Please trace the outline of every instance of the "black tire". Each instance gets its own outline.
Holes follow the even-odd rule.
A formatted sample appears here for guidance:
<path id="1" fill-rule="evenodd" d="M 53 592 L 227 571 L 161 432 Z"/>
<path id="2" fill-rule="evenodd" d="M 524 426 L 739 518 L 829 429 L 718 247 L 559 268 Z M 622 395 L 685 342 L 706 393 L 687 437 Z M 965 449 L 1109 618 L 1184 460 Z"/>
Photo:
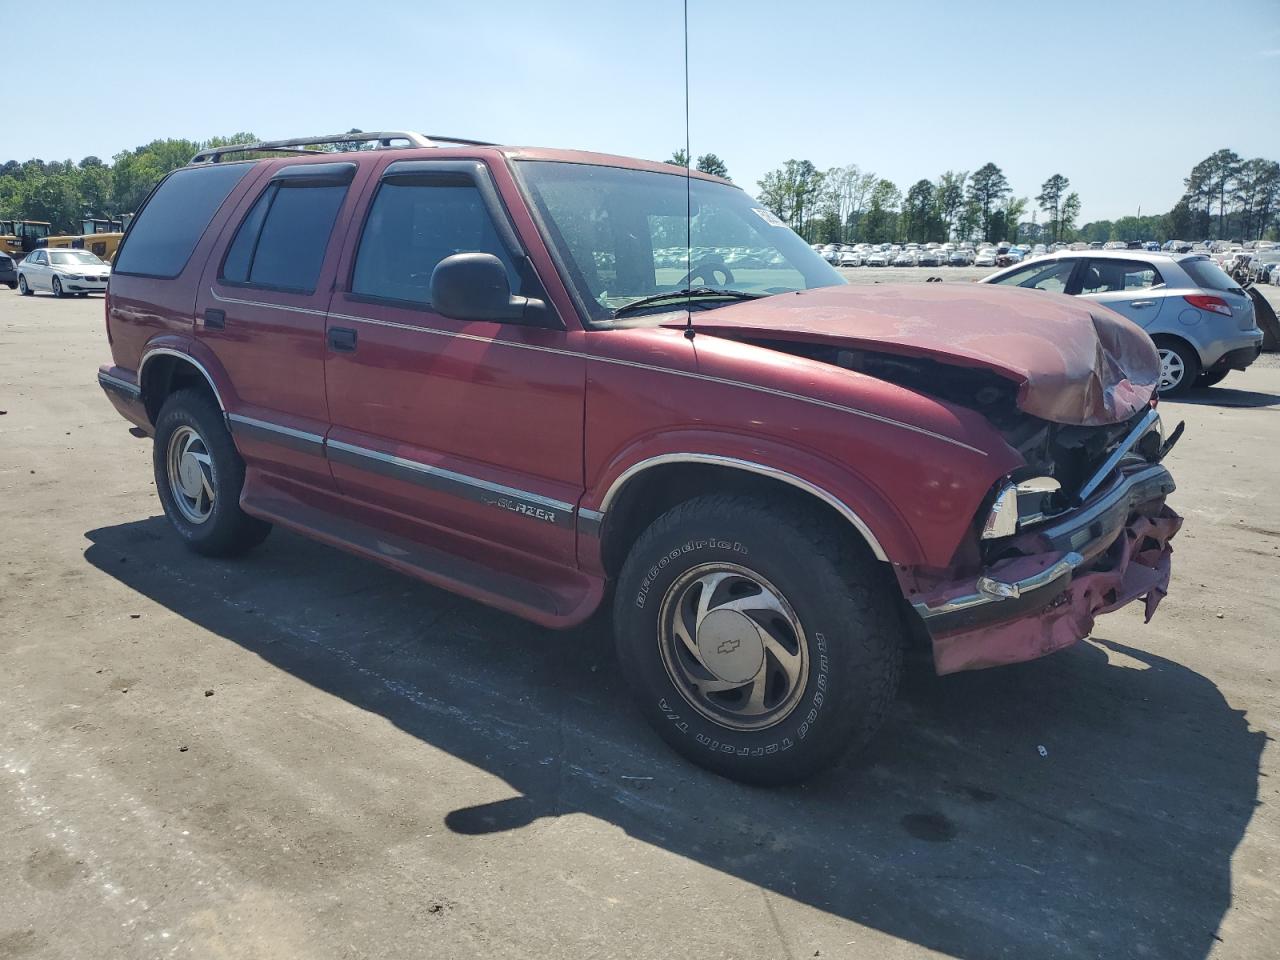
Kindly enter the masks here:
<path id="1" fill-rule="evenodd" d="M 1228 370 L 1223 371 L 1209 372 L 1202 372 L 1197 379 L 1196 384 L 1197 388 L 1209 388 L 1215 386 L 1223 380 L 1232 371 Z"/>
<path id="2" fill-rule="evenodd" d="M 174 528 L 190 549 L 203 555 L 224 557 L 240 555 L 262 542 L 271 531 L 271 525 L 242 511 L 238 502 L 244 481 L 245 466 L 235 447 L 220 410 L 206 392 L 188 389 L 177 391 L 167 398 L 157 419 L 153 458 L 156 487 L 166 515 Z M 206 520 L 194 521 L 183 513 L 170 480 L 168 463 L 169 447 L 175 431 L 194 431 L 200 440 L 209 460 L 205 477 L 214 492 Z"/>
<path id="3" fill-rule="evenodd" d="M 33 296 L 35 291 L 31 288 L 24 275 L 20 274 L 18 278 L 18 288 L 22 296 Z"/>
<path id="4" fill-rule="evenodd" d="M 1182 366 L 1182 375 L 1172 386 L 1164 387 L 1162 378 L 1160 396 L 1175 397 L 1185 395 L 1195 386 L 1200 373 L 1201 365 L 1197 353 L 1185 342 L 1175 338 L 1158 336 L 1153 339 L 1162 357 L 1162 367 L 1166 353 L 1175 356 Z"/>
<path id="5" fill-rule="evenodd" d="M 727 777 L 748 783 L 772 785 L 801 781 L 831 764 L 841 752 L 862 747 L 878 730 L 898 688 L 904 639 L 886 573 L 862 545 L 844 539 L 827 519 L 803 509 L 736 495 L 707 495 L 680 504 L 656 520 L 635 543 L 620 574 L 613 610 L 618 658 L 644 717 L 675 750 L 694 762 Z M 746 570 L 773 586 L 798 620 L 809 666 L 792 707 L 764 726 L 749 730 L 713 719 L 677 674 L 665 652 L 664 611 L 679 610 L 680 584 L 698 572 L 721 564 Z"/>
<path id="6" fill-rule="evenodd" d="M 64 293 L 60 278 L 54 275 L 51 282 L 51 292 L 55 298 L 62 298 Z"/>

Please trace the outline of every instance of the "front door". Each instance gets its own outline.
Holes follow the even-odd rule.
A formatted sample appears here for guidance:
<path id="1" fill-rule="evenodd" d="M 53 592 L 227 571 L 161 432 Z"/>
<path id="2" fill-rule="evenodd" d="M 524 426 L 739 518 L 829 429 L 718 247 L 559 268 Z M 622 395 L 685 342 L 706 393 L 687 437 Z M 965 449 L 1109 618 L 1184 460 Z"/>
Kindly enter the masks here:
<path id="1" fill-rule="evenodd" d="M 352 239 L 328 316 L 326 378 L 331 426 L 327 451 L 340 492 L 372 505 L 398 512 L 460 537 L 480 554 L 509 548 L 566 566 L 575 560 L 574 507 L 582 491 L 585 360 L 581 351 L 582 331 L 454 320 L 432 310 L 429 293 L 432 270 L 445 257 L 470 250 L 492 253 L 505 263 L 514 294 L 546 297 L 502 206 L 487 167 L 477 160 L 391 161 L 376 184 L 360 236 Z"/>
<path id="2" fill-rule="evenodd" d="M 241 201 L 241 207 L 229 220 L 217 249 L 226 253 L 211 259 L 196 299 L 196 334 L 200 347 L 211 351 L 228 375 L 235 394 L 225 400 L 232 433 L 249 467 L 331 491 L 334 484 L 322 449 L 328 421 L 324 384 L 325 314 L 349 208 L 354 205 L 356 164 L 348 162 L 300 163 L 275 168 Z"/>

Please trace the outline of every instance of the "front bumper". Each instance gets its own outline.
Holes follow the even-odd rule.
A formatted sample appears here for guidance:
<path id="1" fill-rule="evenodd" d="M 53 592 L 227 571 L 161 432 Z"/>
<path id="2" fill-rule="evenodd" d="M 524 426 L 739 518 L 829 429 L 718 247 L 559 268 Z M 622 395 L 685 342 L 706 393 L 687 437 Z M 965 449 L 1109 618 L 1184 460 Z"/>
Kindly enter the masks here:
<path id="1" fill-rule="evenodd" d="M 932 636 L 936 671 L 941 674 L 1031 660 L 1068 646 L 1091 633 L 1095 617 L 1145 596 L 1148 621 L 1168 589 L 1172 539 L 1182 521 L 1164 502 L 1175 486 L 1170 473 L 1160 464 L 1143 463 L 1122 468 L 1111 482 L 1073 513 L 1011 540 L 1009 546 L 1020 555 L 995 563 L 977 576 L 941 583 L 913 598 L 913 607 Z"/>
<path id="2" fill-rule="evenodd" d="M 69 292 L 106 292 L 108 282 L 107 278 L 89 278 L 79 279 L 61 278 L 63 289 Z"/>

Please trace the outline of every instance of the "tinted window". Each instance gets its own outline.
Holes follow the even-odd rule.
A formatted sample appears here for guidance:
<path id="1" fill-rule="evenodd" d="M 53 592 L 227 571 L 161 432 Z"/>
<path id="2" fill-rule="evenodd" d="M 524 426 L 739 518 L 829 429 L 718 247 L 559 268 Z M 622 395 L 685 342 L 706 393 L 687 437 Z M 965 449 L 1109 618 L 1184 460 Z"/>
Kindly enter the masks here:
<path id="1" fill-rule="evenodd" d="M 1082 277 L 1080 293 L 1085 294 L 1119 292 L 1146 289 L 1164 282 L 1159 273 L 1153 265 L 1147 263 L 1114 259 L 1096 259 L 1089 261 Z"/>
<path id="2" fill-rule="evenodd" d="M 1239 285 L 1226 274 L 1220 267 L 1207 257 L 1180 260 L 1178 264 L 1198 287 L 1208 289 L 1223 291 L 1229 291 L 1238 289 Z"/>
<path id="3" fill-rule="evenodd" d="M 181 272 L 214 214 L 251 167 L 248 163 L 200 167 L 180 170 L 168 177 L 145 204 L 117 255 L 115 272 L 174 277 Z"/>
<path id="4" fill-rule="evenodd" d="M 993 282 L 1002 285 L 1012 285 L 1060 293 L 1064 292 L 1068 281 L 1078 261 L 1071 259 L 1060 260 L 1037 263 L 1023 267 Z"/>
<path id="5" fill-rule="evenodd" d="M 223 266 L 222 278 L 228 281 L 310 293 L 314 292 L 332 229 L 347 190 L 346 185 L 309 186 L 304 183 L 295 184 L 272 184 L 250 211 L 238 230 Z"/>
<path id="6" fill-rule="evenodd" d="M 380 185 L 361 238 L 352 280 L 354 294 L 428 304 L 430 277 L 436 265 L 450 255 L 466 252 L 485 252 L 497 256 L 506 266 L 513 293 L 519 294 L 521 283 L 509 253 L 500 239 L 478 189 L 472 184 L 418 184 L 389 181 Z"/>

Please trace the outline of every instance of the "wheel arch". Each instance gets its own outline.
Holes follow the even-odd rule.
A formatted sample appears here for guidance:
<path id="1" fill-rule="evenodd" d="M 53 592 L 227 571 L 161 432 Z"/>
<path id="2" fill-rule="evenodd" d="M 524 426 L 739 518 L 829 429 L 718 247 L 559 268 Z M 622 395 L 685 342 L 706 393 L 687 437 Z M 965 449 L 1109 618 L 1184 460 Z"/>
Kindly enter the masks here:
<path id="1" fill-rule="evenodd" d="M 165 400 L 176 390 L 191 386 L 207 390 L 225 415 L 226 407 L 213 377 L 205 366 L 190 354 L 171 347 L 154 347 L 145 352 L 139 364 L 138 379 L 142 399 L 150 422 L 154 425 Z"/>
<path id="2" fill-rule="evenodd" d="M 854 536 L 877 561 L 889 562 L 883 522 L 867 521 L 868 510 L 851 506 L 847 498 L 833 493 L 827 486 L 793 472 L 764 463 L 717 454 L 691 453 L 666 453 L 642 459 L 622 471 L 609 485 L 597 511 L 583 510 L 584 519 L 597 518 L 600 524 L 600 562 L 606 574 L 613 577 L 619 571 L 631 544 L 655 518 L 680 502 L 705 493 L 732 490 L 782 498 L 820 510 Z"/>

